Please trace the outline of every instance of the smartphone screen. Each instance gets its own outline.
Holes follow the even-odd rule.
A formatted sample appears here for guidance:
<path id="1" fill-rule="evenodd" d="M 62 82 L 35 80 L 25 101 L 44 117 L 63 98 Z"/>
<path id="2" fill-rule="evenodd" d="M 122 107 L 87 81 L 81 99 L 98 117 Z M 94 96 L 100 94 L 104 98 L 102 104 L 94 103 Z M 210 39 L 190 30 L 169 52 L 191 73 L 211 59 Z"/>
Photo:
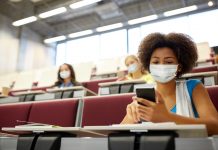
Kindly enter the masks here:
<path id="1" fill-rule="evenodd" d="M 149 100 L 153 102 L 156 102 L 155 97 L 155 89 L 153 88 L 138 88 L 137 87 L 136 92 L 137 97 L 147 99 L 145 100 Z"/>

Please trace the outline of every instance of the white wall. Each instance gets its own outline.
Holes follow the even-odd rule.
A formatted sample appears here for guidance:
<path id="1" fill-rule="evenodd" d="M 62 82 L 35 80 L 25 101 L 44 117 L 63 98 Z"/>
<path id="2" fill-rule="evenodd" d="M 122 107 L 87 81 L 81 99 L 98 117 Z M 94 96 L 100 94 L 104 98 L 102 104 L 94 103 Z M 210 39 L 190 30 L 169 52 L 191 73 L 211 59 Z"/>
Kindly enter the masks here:
<path id="1" fill-rule="evenodd" d="M 17 37 L 18 33 L 18 30 L 15 28 L 11 26 L 11 24 L 10 20 L 0 14 L 0 74 L 9 73 L 16 71 L 17 58 L 18 54 L 19 41 Z"/>
<path id="2" fill-rule="evenodd" d="M 18 62 L 18 70 L 20 71 L 24 70 L 28 70 L 42 68 L 48 67 L 53 65 L 54 63 L 55 65 L 55 53 L 54 49 L 50 48 L 43 44 L 43 40 L 42 37 L 41 37 L 31 30 L 26 27 L 23 27 L 22 30 L 20 39 L 20 43 L 19 48 L 20 50 Z"/>
<path id="3" fill-rule="evenodd" d="M 40 36 L 36 33 L 25 26 L 21 28 L 11 26 L 12 21 L 8 18 L 0 14 L 0 75 L 5 74 L 11 73 L 17 71 L 31 70 L 34 69 L 43 68 L 55 65 L 55 52 L 54 47 L 49 47 L 43 44 L 43 41 L 41 36 Z"/>

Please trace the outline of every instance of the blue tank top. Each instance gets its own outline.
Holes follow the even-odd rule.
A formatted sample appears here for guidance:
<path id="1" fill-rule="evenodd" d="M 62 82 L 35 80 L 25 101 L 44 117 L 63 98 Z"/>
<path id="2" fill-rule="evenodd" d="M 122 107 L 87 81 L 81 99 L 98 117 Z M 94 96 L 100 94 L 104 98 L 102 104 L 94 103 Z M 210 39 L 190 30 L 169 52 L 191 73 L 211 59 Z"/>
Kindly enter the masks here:
<path id="1" fill-rule="evenodd" d="M 201 81 L 196 79 L 189 79 L 191 80 L 187 80 L 186 83 L 188 90 L 189 95 L 190 95 L 192 107 L 194 112 L 195 117 L 198 118 L 199 116 L 193 102 L 192 95 L 194 89 L 200 82 L 201 84 Z M 176 104 L 171 110 L 171 112 L 176 113 Z"/>

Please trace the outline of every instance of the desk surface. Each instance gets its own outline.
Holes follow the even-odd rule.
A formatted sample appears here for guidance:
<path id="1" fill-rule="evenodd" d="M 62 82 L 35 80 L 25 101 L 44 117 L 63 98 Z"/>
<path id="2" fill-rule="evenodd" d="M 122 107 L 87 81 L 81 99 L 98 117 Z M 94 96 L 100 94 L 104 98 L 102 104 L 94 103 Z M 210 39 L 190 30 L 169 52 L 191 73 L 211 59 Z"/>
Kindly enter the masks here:
<path id="1" fill-rule="evenodd" d="M 211 71 L 209 72 L 203 72 L 193 73 L 189 73 L 185 74 L 180 78 L 192 77 L 205 76 L 217 75 L 218 74 L 217 71 Z"/>
<path id="2" fill-rule="evenodd" d="M 0 94 L 0 98 L 5 98 L 9 96 L 1 95 Z"/>
<path id="3" fill-rule="evenodd" d="M 82 86 L 76 86 L 72 87 L 60 88 L 49 89 L 45 90 L 49 93 L 52 93 L 61 91 L 76 90 L 84 90 L 92 94 L 93 95 L 98 95 L 96 93 Z"/>
<path id="4" fill-rule="evenodd" d="M 31 133 L 36 132 L 65 132 L 75 134 L 78 136 L 104 137 L 106 136 L 110 133 L 126 131 L 134 132 L 138 132 L 159 131 L 167 131 L 171 130 L 172 131 L 176 131 L 179 135 L 179 137 L 208 137 L 206 127 L 205 125 L 185 125 L 167 124 L 163 124 L 159 123 L 155 125 L 147 124 L 149 125 L 144 124 L 124 125 L 101 126 L 85 126 L 84 128 L 78 127 L 55 127 L 51 128 L 45 127 L 35 127 L 27 128 L 29 127 L 17 128 L 2 128 L 3 131 L 6 131 L 10 133 L 21 134 Z"/>
<path id="5" fill-rule="evenodd" d="M 121 81 L 109 82 L 103 83 L 99 83 L 99 86 L 102 87 L 113 85 L 120 85 L 124 84 L 137 83 L 137 84 L 140 83 L 147 83 L 143 80 L 139 79 L 140 80 L 131 80 Z"/>
<path id="6" fill-rule="evenodd" d="M 84 128 L 78 127 L 49 127 L 51 128 L 46 127 L 42 128 L 44 127 L 30 127 L 32 128 L 27 127 L 17 128 L 5 127 L 1 129 L 4 131 L 6 131 L 12 134 L 14 133 L 15 134 L 27 134 L 34 133 L 51 132 L 65 132 L 75 134 L 80 137 L 90 136 L 93 137 L 103 137 L 107 136 L 107 135 L 96 132 L 94 132 L 90 130 L 85 130 Z"/>
<path id="7" fill-rule="evenodd" d="M 37 94 L 42 94 L 46 92 L 42 90 L 36 90 L 34 91 L 29 91 L 17 92 L 13 92 L 14 97 L 15 96 L 24 95 Z"/>
<path id="8" fill-rule="evenodd" d="M 153 125 L 147 125 L 139 124 L 135 124 L 133 125 L 121 125 L 103 126 L 85 126 L 84 129 L 89 130 L 94 132 L 98 132 L 104 134 L 108 134 L 114 132 L 123 131 L 138 132 L 157 131 L 171 130 L 176 131 L 179 135 L 181 137 L 208 137 L 206 127 L 205 125 L 195 125 L 197 124 L 191 125 L 185 125 L 167 124 L 159 125 L 161 124 Z"/>

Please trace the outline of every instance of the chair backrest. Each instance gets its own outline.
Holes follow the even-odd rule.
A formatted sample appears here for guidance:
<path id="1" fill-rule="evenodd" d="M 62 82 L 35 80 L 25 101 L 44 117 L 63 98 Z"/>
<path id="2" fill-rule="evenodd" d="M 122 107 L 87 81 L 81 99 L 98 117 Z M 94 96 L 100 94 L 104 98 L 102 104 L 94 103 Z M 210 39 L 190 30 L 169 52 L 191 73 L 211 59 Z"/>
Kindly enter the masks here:
<path id="1" fill-rule="evenodd" d="M 13 73 L 11 74 L 1 75 L 0 78 L 0 87 L 10 87 L 15 80 L 17 75 L 17 73 Z"/>
<path id="2" fill-rule="evenodd" d="M 39 74 L 38 85 L 36 86 L 41 87 L 45 87 L 55 85 L 53 84 L 57 81 L 57 77 L 58 69 L 57 67 L 50 67 L 52 68 L 43 69 L 38 72 L 40 72 Z"/>
<path id="3" fill-rule="evenodd" d="M 128 104 L 132 102 L 132 98 L 133 94 L 120 94 L 118 95 L 102 96 L 94 97 L 90 97 L 84 98 L 83 111 L 82 116 L 82 120 L 81 124 L 82 126 L 86 126 L 105 125 L 118 124 L 121 122 L 124 117 L 126 113 L 126 108 Z"/>
<path id="4" fill-rule="evenodd" d="M 97 93 L 98 93 L 99 85 L 97 84 L 107 82 L 112 82 L 117 80 L 117 78 L 107 78 L 109 79 L 96 80 L 85 82 L 83 82 L 83 86 L 87 88 L 88 89 L 89 89 L 94 92 Z"/>
<path id="5" fill-rule="evenodd" d="M 194 69 L 190 72 L 194 73 L 205 72 L 218 71 L 218 66 L 216 65 L 213 65 L 209 66 L 200 67 L 192 68 Z"/>
<path id="6" fill-rule="evenodd" d="M 210 58 L 211 49 L 208 42 L 200 42 L 202 43 L 198 43 L 196 44 L 198 53 L 198 61 L 204 61 Z"/>
<path id="7" fill-rule="evenodd" d="M 217 112 L 218 110 L 218 86 L 208 86 L 210 87 L 206 87 L 206 88 L 213 103 L 216 108 Z"/>
<path id="8" fill-rule="evenodd" d="M 13 104 L 1 104 L 0 107 L 0 128 L 5 127 L 13 127 L 17 125 L 19 125 L 22 123 L 18 123 L 17 120 L 26 121 L 27 121 L 29 112 L 30 112 L 31 106 L 33 104 L 29 103 L 17 103 Z"/>
<path id="9" fill-rule="evenodd" d="M 73 65 L 74 71 L 75 71 L 76 79 L 78 82 L 82 82 L 89 81 L 91 77 L 92 70 L 94 66 L 94 63 L 92 62 L 85 62 L 87 63 L 82 63 Z"/>
<path id="10" fill-rule="evenodd" d="M 78 99 L 69 99 L 67 100 L 55 100 L 40 102 L 36 102 L 32 103 L 32 107 L 29 116 L 28 121 L 33 122 L 49 124 L 57 125 L 65 127 L 70 127 L 75 126 L 77 113 L 78 103 Z"/>
<path id="11" fill-rule="evenodd" d="M 120 63 L 120 59 L 106 59 L 102 60 L 99 60 L 96 65 L 96 70 L 97 68 L 96 75 L 105 74 L 112 73 L 116 73 Z"/>
<path id="12" fill-rule="evenodd" d="M 27 89 L 31 89 L 35 78 L 35 71 L 31 70 L 33 71 L 29 71 L 21 72 L 17 75 L 13 89 L 14 90 Z"/>

